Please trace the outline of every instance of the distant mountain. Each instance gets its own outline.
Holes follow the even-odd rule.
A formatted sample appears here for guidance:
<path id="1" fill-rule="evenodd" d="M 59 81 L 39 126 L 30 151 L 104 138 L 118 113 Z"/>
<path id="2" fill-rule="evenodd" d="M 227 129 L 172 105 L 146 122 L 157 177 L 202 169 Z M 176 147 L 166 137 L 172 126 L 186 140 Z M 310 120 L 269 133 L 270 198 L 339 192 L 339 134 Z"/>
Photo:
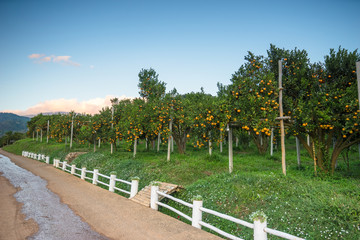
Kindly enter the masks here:
<path id="1" fill-rule="evenodd" d="M 70 112 L 45 112 L 40 114 L 45 115 L 50 115 L 63 114 L 67 114 Z M 32 118 L 33 117 L 39 114 L 32 114 L 30 115 L 24 115 L 24 117 Z"/>
<path id="2" fill-rule="evenodd" d="M 27 123 L 30 119 L 31 118 L 16 115 L 11 113 L 1 113 L 0 111 L 0 137 L 4 135 L 6 132 L 10 131 L 17 132 L 21 132 L 25 133 L 27 130 Z"/>

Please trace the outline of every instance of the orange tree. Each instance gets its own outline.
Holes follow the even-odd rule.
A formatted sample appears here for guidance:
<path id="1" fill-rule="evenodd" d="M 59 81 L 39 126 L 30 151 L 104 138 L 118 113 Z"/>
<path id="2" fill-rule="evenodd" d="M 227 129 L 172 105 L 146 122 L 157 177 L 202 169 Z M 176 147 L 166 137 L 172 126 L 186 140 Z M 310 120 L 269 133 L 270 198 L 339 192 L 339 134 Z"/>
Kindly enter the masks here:
<path id="1" fill-rule="evenodd" d="M 290 132 L 297 136 L 312 158 L 315 158 L 316 164 L 325 172 L 334 172 L 337 159 L 340 154 L 343 150 L 360 141 L 358 124 L 359 125 L 355 68 L 355 62 L 359 60 L 359 55 L 357 51 L 351 52 L 340 48 L 337 52 L 331 48 L 329 55 L 325 57 L 325 63 L 310 64 L 306 51 L 296 49 L 291 51 L 277 48 L 272 44 L 268 52 L 271 69 L 278 77 L 278 60 L 283 59 L 284 106 L 285 114 L 291 115 L 292 119 L 288 126 L 290 127 Z M 307 144 L 306 137 L 308 134 L 312 140 L 310 145 Z M 333 142 L 336 138 L 336 143 L 332 149 Z"/>
<path id="2" fill-rule="evenodd" d="M 192 99 L 193 102 L 196 102 L 195 118 L 193 122 L 191 133 L 186 136 L 193 141 L 193 146 L 201 148 L 210 141 L 213 143 L 217 141 L 218 143 L 223 136 L 221 136 L 220 132 L 224 132 L 225 126 L 226 121 L 222 118 L 221 109 L 221 103 L 218 97 L 213 96 L 209 94 L 205 94 L 202 90 L 201 92 L 193 94 Z"/>
<path id="3" fill-rule="evenodd" d="M 338 157 L 343 150 L 355 144 L 360 142 L 359 126 L 360 122 L 359 116 L 360 114 L 357 93 L 355 68 L 355 63 L 360 60 L 360 56 L 357 51 L 351 52 L 340 48 L 337 52 L 331 48 L 329 55 L 325 57 L 325 64 L 316 64 L 312 65 L 311 78 L 308 80 L 310 87 L 299 96 L 300 102 L 295 114 L 296 120 L 294 126 L 296 133 L 303 144 L 312 157 L 315 155 L 316 163 L 323 171 L 334 173 L 336 162 Z M 311 137 L 314 145 L 312 147 L 307 145 L 304 137 L 304 133 L 308 133 Z M 334 140 L 337 142 L 333 145 Z"/>
<path id="4" fill-rule="evenodd" d="M 241 66 L 238 71 L 234 73 L 231 80 L 231 84 L 222 90 L 226 92 L 221 94 L 227 98 L 227 108 L 225 112 L 228 122 L 234 122 L 244 130 L 249 131 L 255 144 L 256 144 L 258 151 L 262 154 L 266 152 L 268 146 L 271 129 L 276 123 L 276 118 L 278 115 L 278 105 L 277 98 L 278 94 L 274 78 L 274 74 L 269 69 L 268 61 L 261 56 L 256 56 L 252 53 L 250 51 L 246 57 L 245 56 L 246 63 Z"/>

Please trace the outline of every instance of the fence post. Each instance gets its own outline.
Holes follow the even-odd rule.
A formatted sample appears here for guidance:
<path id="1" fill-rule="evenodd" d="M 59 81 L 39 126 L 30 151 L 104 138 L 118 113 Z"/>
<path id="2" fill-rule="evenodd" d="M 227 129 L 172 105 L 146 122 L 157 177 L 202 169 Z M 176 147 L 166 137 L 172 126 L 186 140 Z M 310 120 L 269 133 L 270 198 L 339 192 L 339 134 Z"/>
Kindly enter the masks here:
<path id="1" fill-rule="evenodd" d="M 37 160 L 41 161 L 39 160 L 41 160 L 41 156 L 43 155 L 39 154 L 38 153 Z"/>
<path id="2" fill-rule="evenodd" d="M 74 164 L 72 164 L 71 167 L 71 174 L 74 174 L 75 173 L 75 169 L 76 165 Z"/>
<path id="3" fill-rule="evenodd" d="M 81 179 L 84 180 L 85 180 L 86 172 L 86 167 L 82 167 L 81 174 Z"/>
<path id="4" fill-rule="evenodd" d="M 193 204 L 192 219 L 192 226 L 197 228 L 201 229 L 201 224 L 200 226 L 199 222 L 202 221 L 202 211 L 200 210 L 201 206 L 202 208 L 203 202 L 202 200 L 193 200 Z"/>
<path id="5" fill-rule="evenodd" d="M 67 163 L 67 161 L 63 161 L 62 170 L 65 171 Z"/>
<path id="6" fill-rule="evenodd" d="M 254 220 L 254 240 L 267 240 L 267 233 L 263 229 L 267 227 L 267 223 L 265 218 L 262 223 L 259 219 L 255 219 L 257 220 Z"/>
<path id="7" fill-rule="evenodd" d="M 116 175 L 112 173 L 110 173 L 110 176 L 109 189 L 110 192 L 114 192 L 115 183 Z"/>
<path id="8" fill-rule="evenodd" d="M 98 169 L 94 169 L 93 174 L 93 179 L 92 184 L 97 185 L 98 178 L 98 174 L 99 170 Z"/>
<path id="9" fill-rule="evenodd" d="M 151 188 L 151 200 L 150 205 L 152 209 L 157 210 L 158 210 L 158 203 L 157 205 L 158 199 L 158 195 L 157 191 L 159 190 L 159 186 L 157 185 L 152 185 Z"/>
<path id="10" fill-rule="evenodd" d="M 131 184 L 130 199 L 134 197 L 136 196 L 134 195 L 136 195 L 138 191 L 139 179 L 135 178 L 133 180 L 132 178 Z"/>
<path id="11" fill-rule="evenodd" d="M 53 166 L 56 167 L 56 163 L 57 161 L 54 157 L 53 162 Z"/>
<path id="12" fill-rule="evenodd" d="M 55 163 L 55 167 L 58 168 L 59 168 L 59 160 L 58 159 L 54 159 Z"/>
<path id="13" fill-rule="evenodd" d="M 45 160 L 46 158 L 46 163 L 49 164 L 50 162 L 50 158 L 51 157 L 47 156 L 46 156 Z"/>

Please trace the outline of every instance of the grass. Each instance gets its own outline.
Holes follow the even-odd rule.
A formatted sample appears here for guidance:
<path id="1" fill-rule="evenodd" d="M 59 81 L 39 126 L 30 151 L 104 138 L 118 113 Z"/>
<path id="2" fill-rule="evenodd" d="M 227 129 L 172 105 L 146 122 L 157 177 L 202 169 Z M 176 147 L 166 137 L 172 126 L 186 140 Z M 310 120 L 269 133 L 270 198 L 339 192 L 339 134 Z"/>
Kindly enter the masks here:
<path id="1" fill-rule="evenodd" d="M 79 167 L 85 166 L 89 169 L 98 168 L 100 172 L 108 175 L 112 171 L 116 171 L 118 177 L 127 180 L 137 175 L 140 179 L 140 189 L 147 185 L 152 181 L 163 181 L 181 185 L 186 188 L 174 195 L 190 203 L 197 194 L 203 197 L 204 207 L 228 214 L 250 222 L 249 215 L 258 210 L 263 210 L 268 217 L 268 227 L 309 239 L 359 239 L 360 223 L 360 164 L 357 147 L 350 151 L 350 168 L 341 160 L 335 176 L 322 175 L 315 178 L 313 171 L 313 162 L 303 149 L 301 153 L 301 168 L 297 166 L 294 139 L 289 138 L 286 143 L 287 176 L 283 176 L 281 169 L 281 151 L 275 151 L 273 156 L 257 154 L 253 145 L 244 149 L 240 147 L 234 149 L 234 170 L 233 174 L 228 174 L 228 158 L 226 148 L 221 154 L 216 146 L 211 157 L 205 149 L 196 149 L 188 145 L 187 154 L 181 155 L 175 152 L 171 156 L 170 162 L 166 162 L 166 146 L 162 146 L 161 152 L 145 149 L 144 144 L 138 145 L 138 153 L 134 159 L 132 152 L 124 151 L 121 143 L 114 154 L 109 153 L 110 146 L 105 144 L 94 153 L 91 148 L 75 144 L 72 151 L 90 151 L 80 156 L 72 162 Z M 24 150 L 46 154 L 63 160 L 70 150 L 67 145 L 50 142 L 49 144 L 36 142 L 31 139 L 24 139 L 3 149 L 19 154 Z M 245 239 L 252 239 L 252 230 L 213 216 L 204 213 L 203 220 L 225 231 Z M 190 209 L 168 200 L 164 200 L 170 205 L 191 216 Z M 161 211 L 183 221 L 187 221 L 166 209 L 160 208 Z M 269 240 L 278 238 L 269 235 Z"/>

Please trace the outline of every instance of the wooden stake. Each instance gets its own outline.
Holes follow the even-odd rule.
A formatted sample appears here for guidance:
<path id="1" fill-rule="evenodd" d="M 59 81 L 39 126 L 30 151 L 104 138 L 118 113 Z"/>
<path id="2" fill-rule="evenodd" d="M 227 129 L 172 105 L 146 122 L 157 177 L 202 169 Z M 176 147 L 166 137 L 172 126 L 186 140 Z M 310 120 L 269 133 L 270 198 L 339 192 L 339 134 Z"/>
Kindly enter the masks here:
<path id="1" fill-rule="evenodd" d="M 232 134 L 232 130 L 228 125 L 227 129 L 228 127 L 228 138 L 229 154 L 229 173 L 232 173 L 233 169 L 233 145 Z"/>
<path id="2" fill-rule="evenodd" d="M 171 119 L 169 124 L 170 136 L 168 138 L 168 150 L 167 157 L 167 161 L 170 161 L 171 145 L 171 141 L 172 135 L 171 137 L 172 131 L 172 119 Z"/>
<path id="3" fill-rule="evenodd" d="M 317 169 L 316 158 L 315 147 L 315 143 L 314 142 L 312 143 L 313 147 L 313 153 L 314 167 L 315 176 L 317 176 Z"/>
<path id="4" fill-rule="evenodd" d="M 356 67 L 357 79 L 358 95 L 358 100 L 359 108 L 360 110 L 360 61 L 358 62 L 356 62 Z M 359 160 L 360 158 L 360 143 L 358 144 L 359 154 Z"/>
<path id="5" fill-rule="evenodd" d="M 296 144 L 297 156 L 297 160 L 298 166 L 300 169 L 301 164 L 300 153 L 300 143 L 298 137 L 294 137 L 296 138 Z"/>
<path id="6" fill-rule="evenodd" d="M 278 61 L 279 69 L 279 102 L 280 120 L 281 138 L 281 142 L 282 160 L 282 170 L 284 175 L 286 175 L 286 169 L 285 150 L 285 138 L 284 123 L 283 114 L 282 95 L 283 88 L 282 87 L 282 60 L 280 60 Z"/>
<path id="7" fill-rule="evenodd" d="M 270 145 L 270 155 L 273 156 L 273 144 L 274 130 L 275 129 L 271 128 L 271 132 Z"/>
<path id="8" fill-rule="evenodd" d="M 47 122 L 47 144 L 49 140 L 49 119 Z"/>

